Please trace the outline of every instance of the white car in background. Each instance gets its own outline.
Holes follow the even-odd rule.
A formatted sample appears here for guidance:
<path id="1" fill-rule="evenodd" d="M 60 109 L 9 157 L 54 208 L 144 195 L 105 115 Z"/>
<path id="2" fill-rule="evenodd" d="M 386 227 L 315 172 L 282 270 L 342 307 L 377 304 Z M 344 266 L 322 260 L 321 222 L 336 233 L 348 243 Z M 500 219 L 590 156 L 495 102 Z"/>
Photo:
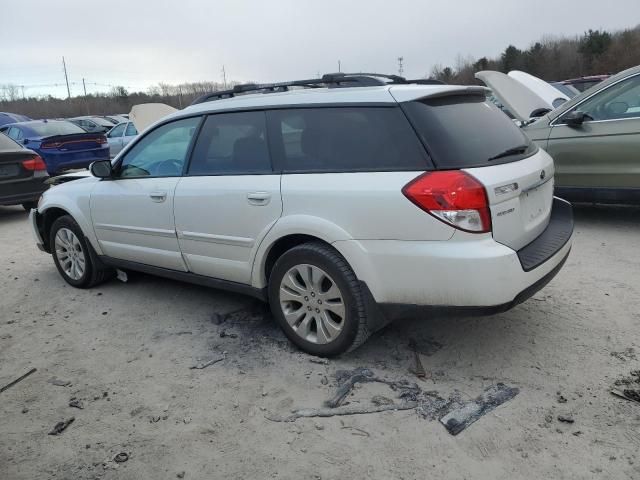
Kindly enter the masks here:
<path id="1" fill-rule="evenodd" d="M 572 205 L 554 196 L 554 161 L 484 97 L 487 90 L 478 86 L 422 85 L 394 76 L 367 74 L 328 74 L 321 78 L 267 85 L 245 85 L 203 96 L 192 105 L 148 126 L 115 160 L 92 163 L 90 176 L 49 188 L 29 217 L 39 249 L 51 254 L 62 279 L 74 287 L 89 288 L 111 277 L 116 268 L 139 271 L 251 295 L 269 303 L 274 317 L 290 340 L 307 353 L 329 357 L 355 348 L 392 319 L 435 313 L 489 314 L 509 310 L 541 289 L 560 271 L 571 249 L 573 226 Z"/>
<path id="2" fill-rule="evenodd" d="M 127 121 L 114 126 L 106 135 L 109 145 L 111 158 L 115 157 L 119 152 L 135 138 L 139 134 L 133 122 Z"/>

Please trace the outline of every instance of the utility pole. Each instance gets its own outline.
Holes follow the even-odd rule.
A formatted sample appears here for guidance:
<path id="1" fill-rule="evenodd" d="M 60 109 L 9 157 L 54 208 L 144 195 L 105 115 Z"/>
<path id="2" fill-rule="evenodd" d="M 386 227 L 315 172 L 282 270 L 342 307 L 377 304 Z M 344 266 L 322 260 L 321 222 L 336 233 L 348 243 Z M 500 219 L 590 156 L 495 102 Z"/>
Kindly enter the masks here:
<path id="1" fill-rule="evenodd" d="M 404 58 L 401 56 L 397 58 L 398 62 L 398 72 L 399 76 L 402 76 L 404 71 L 403 66 L 403 62 Z"/>
<path id="2" fill-rule="evenodd" d="M 225 66 L 223 64 L 222 69 L 223 83 L 225 91 L 227 89 L 227 85 L 226 74 Z"/>
<path id="3" fill-rule="evenodd" d="M 87 99 L 87 95 L 85 79 L 83 76 L 82 81 L 84 94 L 85 108 L 86 106 L 87 115 L 89 115 L 89 108 Z"/>
<path id="4" fill-rule="evenodd" d="M 342 61 L 338 60 L 338 71 L 340 74 L 341 70 L 341 62 Z"/>
<path id="5" fill-rule="evenodd" d="M 70 90 L 69 83 L 66 66 L 65 59 L 63 55 L 62 59 L 65 78 L 68 94 L 68 99 L 70 99 Z"/>
<path id="6" fill-rule="evenodd" d="M 22 95 L 22 99 L 25 100 L 25 95 L 24 90 L 25 92 L 25 86 L 23 85 L 21 85 Z"/>

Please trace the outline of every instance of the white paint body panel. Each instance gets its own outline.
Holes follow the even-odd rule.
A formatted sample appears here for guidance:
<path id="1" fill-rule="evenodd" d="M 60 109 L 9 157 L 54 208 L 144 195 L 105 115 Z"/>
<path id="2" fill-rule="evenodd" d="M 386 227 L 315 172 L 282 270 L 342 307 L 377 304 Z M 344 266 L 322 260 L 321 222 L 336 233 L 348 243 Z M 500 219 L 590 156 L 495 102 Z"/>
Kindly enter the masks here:
<path id="1" fill-rule="evenodd" d="M 518 81 L 537 95 L 554 108 L 569 100 L 570 98 L 551 85 L 543 80 L 537 77 L 522 71 L 515 70 L 509 72 L 508 75 Z"/>
<path id="2" fill-rule="evenodd" d="M 181 255 L 175 230 L 173 207 L 174 191 L 180 177 L 166 178 L 133 178 L 110 181 L 100 181 L 91 192 L 91 213 L 95 234 L 104 254 L 116 258 L 176 270 L 187 271 Z M 162 194 L 164 199 L 159 199 Z"/>
<path id="3" fill-rule="evenodd" d="M 176 188 L 174 208 L 176 227 L 180 247 L 190 271 L 194 273 L 246 284 L 251 283 L 251 272 L 256 251 L 260 242 L 282 214 L 282 205 L 280 193 L 280 175 L 254 175 L 232 176 L 202 176 L 182 178 Z M 256 197 L 265 198 L 259 202 Z"/>
<path id="4" fill-rule="evenodd" d="M 543 150 L 539 149 L 537 153 L 520 161 L 478 168 L 470 168 L 464 170 L 485 185 L 491 210 L 493 236 L 495 240 L 517 250 L 528 244 L 541 234 L 548 225 L 553 198 L 553 186 L 554 166 L 552 158 Z M 517 183 L 517 188 L 512 192 L 504 194 L 496 194 L 496 188 Z"/>

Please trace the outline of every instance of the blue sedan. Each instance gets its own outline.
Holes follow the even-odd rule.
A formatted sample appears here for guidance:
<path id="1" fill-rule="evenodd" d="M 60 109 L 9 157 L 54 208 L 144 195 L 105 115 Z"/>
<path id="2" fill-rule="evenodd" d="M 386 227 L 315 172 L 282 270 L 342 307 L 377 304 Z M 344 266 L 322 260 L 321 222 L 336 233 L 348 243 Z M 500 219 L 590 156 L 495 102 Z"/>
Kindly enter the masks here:
<path id="1" fill-rule="evenodd" d="M 68 121 L 46 120 L 39 120 L 10 124 L 0 127 L 0 131 L 27 148 L 38 153 L 45 163 L 49 174 L 55 175 L 69 169 L 86 168 L 94 161 L 109 159 L 109 147 L 105 134 L 88 133 L 80 127 Z"/>

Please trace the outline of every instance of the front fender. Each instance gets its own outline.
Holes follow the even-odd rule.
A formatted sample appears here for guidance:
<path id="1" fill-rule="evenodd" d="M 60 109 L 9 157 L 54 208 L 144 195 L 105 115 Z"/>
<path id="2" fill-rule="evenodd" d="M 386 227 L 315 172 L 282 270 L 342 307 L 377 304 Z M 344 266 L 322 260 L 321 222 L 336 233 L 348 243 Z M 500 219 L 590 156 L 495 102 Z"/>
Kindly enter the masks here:
<path id="1" fill-rule="evenodd" d="M 71 216 L 80 227 L 83 233 L 95 250 L 97 254 L 101 255 L 102 253 L 92 224 L 90 210 L 90 200 L 91 192 L 98 180 L 92 177 L 82 180 L 78 180 L 53 187 L 46 191 L 42 197 L 38 209 L 38 214 L 46 217 L 48 211 L 54 209 L 58 209 L 62 210 Z"/>

